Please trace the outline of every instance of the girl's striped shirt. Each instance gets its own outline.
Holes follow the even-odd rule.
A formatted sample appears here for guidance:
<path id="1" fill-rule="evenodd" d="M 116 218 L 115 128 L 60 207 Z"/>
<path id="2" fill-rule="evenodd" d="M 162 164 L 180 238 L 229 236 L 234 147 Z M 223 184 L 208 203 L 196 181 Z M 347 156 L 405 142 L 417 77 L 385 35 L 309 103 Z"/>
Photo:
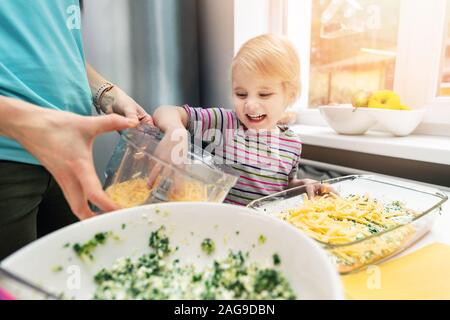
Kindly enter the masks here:
<path id="1" fill-rule="evenodd" d="M 195 144 L 201 143 L 205 149 L 215 156 L 215 161 L 231 167 L 240 176 L 235 186 L 231 189 L 224 202 L 245 206 L 250 202 L 261 197 L 285 190 L 288 186 L 289 180 L 295 178 L 300 159 L 302 144 L 300 138 L 290 130 L 282 129 L 259 132 L 247 129 L 239 120 L 235 112 L 231 110 L 219 108 L 211 108 L 207 109 L 195 108 L 185 105 L 184 108 L 188 115 L 188 129 L 194 139 Z"/>

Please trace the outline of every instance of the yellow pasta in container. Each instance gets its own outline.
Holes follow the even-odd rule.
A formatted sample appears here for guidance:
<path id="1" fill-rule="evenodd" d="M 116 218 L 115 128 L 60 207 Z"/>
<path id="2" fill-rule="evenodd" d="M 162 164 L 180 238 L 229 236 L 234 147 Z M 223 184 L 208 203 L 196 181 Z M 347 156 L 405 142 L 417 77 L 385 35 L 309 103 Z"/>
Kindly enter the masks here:
<path id="1" fill-rule="evenodd" d="M 155 187 L 159 184 L 162 178 L 158 177 L 155 182 L 152 188 L 148 187 L 148 178 L 138 178 L 114 184 L 107 188 L 105 191 L 116 204 L 123 208 L 128 208 L 146 204 L 148 200 L 152 199 L 151 194 Z M 201 201 L 207 201 L 207 187 L 195 181 L 178 181 L 169 189 L 167 200 L 170 202 L 184 201 L 188 202 Z"/>
<path id="2" fill-rule="evenodd" d="M 169 193 L 169 200 L 172 201 L 199 201 L 197 202 L 207 201 L 207 186 L 206 186 L 194 181 L 182 181 L 175 184 Z"/>
<path id="3" fill-rule="evenodd" d="M 387 236 L 370 238 L 374 235 L 401 225 L 392 219 L 399 217 L 411 221 L 418 215 L 411 210 L 407 210 L 401 203 L 397 202 L 392 203 L 388 206 L 384 206 L 367 195 L 361 196 L 354 195 L 344 198 L 331 193 L 314 199 L 305 199 L 303 204 L 298 208 L 292 209 L 280 215 L 285 220 L 306 233 L 313 238 L 328 245 L 339 245 L 330 250 L 341 273 L 346 273 L 357 267 L 373 263 L 395 251 L 414 234 L 414 228 L 407 226 L 397 230 Z M 367 239 L 359 244 L 355 244 L 358 240 Z M 349 243 L 353 245 L 345 246 Z"/>
<path id="4" fill-rule="evenodd" d="M 312 238 L 328 251 L 338 270 L 342 274 L 349 273 L 379 262 L 405 249 L 422 236 L 430 229 L 443 202 L 447 201 L 447 196 L 438 190 L 413 184 L 402 183 L 375 176 L 362 175 L 342 177 L 321 182 L 330 185 L 338 194 L 331 193 L 308 199 L 306 190 L 309 186 L 304 186 L 295 188 L 253 201 L 249 207 L 265 212 L 284 220 Z"/>
<path id="5" fill-rule="evenodd" d="M 108 187 L 105 191 L 110 198 L 119 206 L 122 208 L 128 208 L 138 206 L 144 204 L 150 195 L 151 191 L 147 183 L 148 180 L 144 178 L 138 178 L 114 184 Z"/>
<path id="6" fill-rule="evenodd" d="M 180 201 L 222 202 L 239 177 L 235 172 L 231 172 L 215 161 L 213 156 L 195 145 L 188 144 L 188 151 L 183 163 L 173 162 L 169 159 L 160 157 L 160 151 L 166 147 L 159 144 L 164 135 L 157 128 L 146 125 L 141 125 L 135 128 L 122 131 L 120 139 L 111 157 L 106 169 L 106 177 L 103 187 L 111 199 L 122 208 L 127 208 L 152 203 Z M 149 176 L 156 177 L 151 187 L 148 186 Z"/>

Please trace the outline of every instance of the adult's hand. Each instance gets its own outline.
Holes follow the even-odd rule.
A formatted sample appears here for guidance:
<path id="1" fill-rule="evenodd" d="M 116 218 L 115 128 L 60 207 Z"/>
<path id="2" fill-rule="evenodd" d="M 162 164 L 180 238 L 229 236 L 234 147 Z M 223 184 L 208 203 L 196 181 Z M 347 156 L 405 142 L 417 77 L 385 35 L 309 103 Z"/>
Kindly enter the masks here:
<path id="1" fill-rule="evenodd" d="M 118 87 L 115 87 L 105 95 L 101 102 L 103 111 L 107 114 L 115 113 L 123 116 L 137 123 L 144 123 L 154 125 L 152 117 L 134 100 Z"/>
<path id="2" fill-rule="evenodd" d="M 74 214 L 81 219 L 91 218 L 94 214 L 89 207 L 88 201 L 105 212 L 119 209 L 103 190 L 95 170 L 92 153 L 94 140 L 97 135 L 111 131 L 123 130 L 135 126 L 138 122 L 118 115 L 107 115 L 95 117 L 86 117 L 67 112 L 45 109 L 29 105 L 33 112 L 25 112 L 20 120 L 15 121 L 16 130 L 10 136 L 22 144 L 30 153 L 34 155 L 53 176 L 61 188 Z"/>
<path id="3" fill-rule="evenodd" d="M 153 121 L 151 116 L 135 101 L 122 90 L 119 87 L 115 86 L 111 90 L 105 93 L 99 101 L 100 107 L 104 113 L 108 114 L 115 113 L 126 117 L 133 121 L 153 125 Z M 104 77 L 97 72 L 88 62 L 86 66 L 86 71 L 92 95 L 96 94 L 99 87 L 107 81 Z"/>

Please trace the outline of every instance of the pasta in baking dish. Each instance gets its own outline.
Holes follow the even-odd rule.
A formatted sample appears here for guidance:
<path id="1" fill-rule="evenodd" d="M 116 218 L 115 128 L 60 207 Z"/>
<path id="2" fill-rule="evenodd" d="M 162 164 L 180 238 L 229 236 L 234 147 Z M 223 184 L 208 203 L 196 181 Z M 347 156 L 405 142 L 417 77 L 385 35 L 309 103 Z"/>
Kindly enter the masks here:
<path id="1" fill-rule="evenodd" d="M 418 214 L 406 208 L 398 200 L 387 204 L 382 204 L 375 199 L 371 199 L 367 194 L 363 196 L 353 195 L 344 198 L 334 194 L 328 194 L 312 199 L 304 198 L 304 202 L 299 207 L 288 210 L 280 214 L 281 218 L 285 220 L 315 239 L 321 242 L 334 256 L 340 272 L 344 273 L 348 270 L 354 270 L 357 266 L 377 261 L 395 251 L 414 234 L 414 229 L 409 224 L 379 237 L 374 236 L 382 232 L 410 222 Z"/>

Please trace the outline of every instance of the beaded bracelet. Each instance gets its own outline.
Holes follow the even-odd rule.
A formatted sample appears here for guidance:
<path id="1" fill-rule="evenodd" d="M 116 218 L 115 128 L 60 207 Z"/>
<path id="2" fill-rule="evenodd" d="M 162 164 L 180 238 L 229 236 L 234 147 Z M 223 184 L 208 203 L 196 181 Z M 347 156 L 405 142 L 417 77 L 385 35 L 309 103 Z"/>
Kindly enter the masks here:
<path id="1" fill-rule="evenodd" d="M 93 103 L 96 109 L 99 114 L 101 113 L 101 102 L 104 95 L 104 94 L 108 92 L 114 88 L 114 85 L 108 82 L 106 82 L 100 86 L 93 97 Z"/>

